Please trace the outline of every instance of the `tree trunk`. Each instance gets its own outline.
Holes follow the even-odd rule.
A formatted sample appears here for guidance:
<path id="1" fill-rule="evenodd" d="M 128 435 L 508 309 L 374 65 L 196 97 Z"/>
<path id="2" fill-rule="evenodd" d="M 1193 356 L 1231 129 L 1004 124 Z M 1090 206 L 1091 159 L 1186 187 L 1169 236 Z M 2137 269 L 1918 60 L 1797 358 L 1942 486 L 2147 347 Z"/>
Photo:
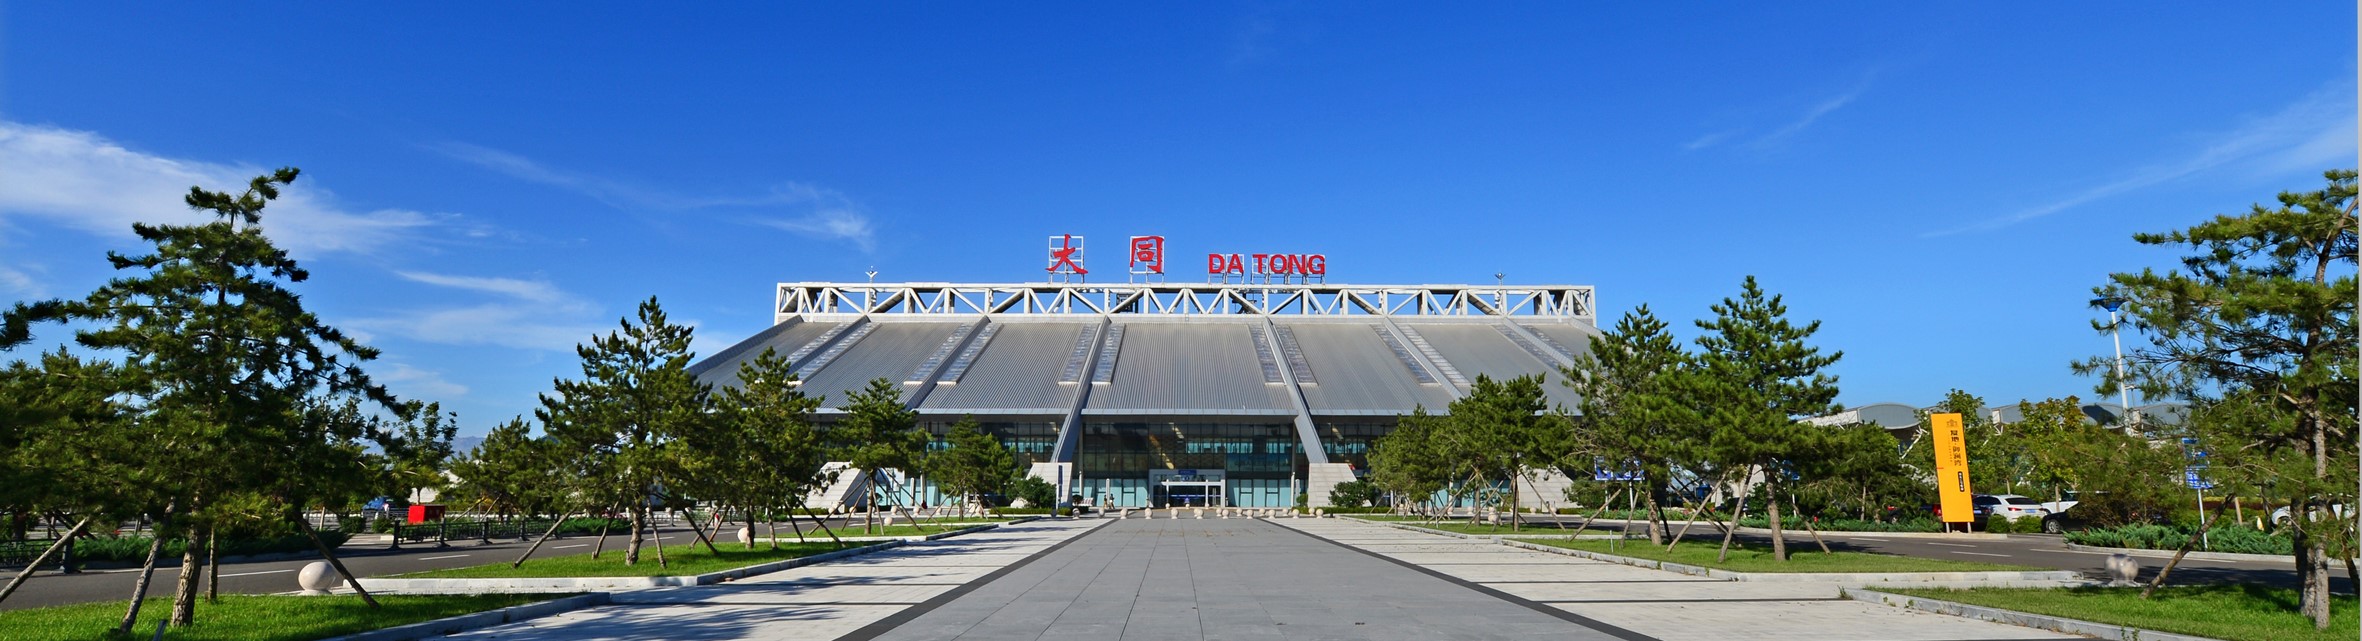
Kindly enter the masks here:
<path id="1" fill-rule="evenodd" d="M 381 607 L 378 603 L 334 553 L 333 549 L 322 541 L 306 521 L 299 519 L 297 525 L 349 587 L 353 589 L 364 601 L 373 610 Z"/>
<path id="2" fill-rule="evenodd" d="M 2300 613 L 2313 620 L 2317 629 L 2327 629 L 2329 621 L 2329 572 L 2328 557 L 2323 541 L 2309 532 L 2311 523 L 2296 528 L 2295 543 L 2300 586 Z M 2310 514 L 2297 514 L 2291 519 L 2309 519 Z"/>
<path id="3" fill-rule="evenodd" d="M 173 605 L 169 615 L 169 622 L 172 627 L 183 627 L 192 625 L 196 599 L 200 588 L 199 584 L 210 561 L 202 552 L 203 542 L 210 537 L 211 527 L 207 524 L 192 529 L 184 547 L 180 574 L 176 578 Z"/>
<path id="4" fill-rule="evenodd" d="M 636 565 L 638 561 L 642 542 L 643 530 L 646 524 L 642 515 L 643 506 L 635 505 L 628 511 L 630 532 L 624 562 L 628 566 Z"/>
<path id="5" fill-rule="evenodd" d="M 1817 528 L 1814 524 L 1814 518 L 1803 514 L 1799 507 L 1797 512 L 1801 522 L 1803 523 L 1816 544 L 1824 554 L 1834 554 L 1819 534 Z"/>
<path id="6" fill-rule="evenodd" d="M 28 566 L 9 581 L 4 587 L 0 587 L 0 602 L 4 600 L 15 591 L 40 567 L 62 551 L 77 537 L 85 531 L 92 519 L 86 516 L 78 522 L 61 537 L 57 537 L 51 546 L 33 560 Z"/>
<path id="7" fill-rule="evenodd" d="M 561 527 L 566 519 L 573 513 L 569 511 L 563 513 L 555 520 L 550 528 L 545 532 L 544 536 L 537 539 L 528 547 L 512 565 L 512 569 L 517 568 L 526 560 L 547 540 Z"/>
<path id="8" fill-rule="evenodd" d="M 755 534 L 755 523 L 754 516 L 755 510 L 749 507 L 744 515 L 747 531 L 745 546 L 747 550 L 753 550 L 755 546 L 754 540 Z M 774 523 L 771 528 L 773 543 L 773 547 L 776 548 L 776 528 Z"/>
<path id="9" fill-rule="evenodd" d="M 151 530 L 152 539 L 151 548 L 147 554 L 139 575 L 135 582 L 133 593 L 127 611 L 115 630 L 118 635 L 126 635 L 130 634 L 149 588 L 156 564 L 163 546 L 163 538 Z"/>
<path id="10" fill-rule="evenodd" d="M 1652 485 L 1647 491 L 1647 510 L 1648 528 L 1647 533 L 1652 546 L 1662 544 L 1667 533 L 1666 528 L 1661 525 L 1662 510 L 1658 501 L 1657 488 Z"/>
<path id="11" fill-rule="evenodd" d="M 1767 480 L 1766 489 L 1771 499 L 1767 501 L 1768 521 L 1775 560 L 1784 562 L 1788 560 L 1788 556 L 1784 539 L 1782 516 L 1777 499 L 1777 492 L 1774 486 Z"/>
<path id="12" fill-rule="evenodd" d="M 2160 586 L 2170 573 L 2183 559 L 2188 552 L 2201 541 L 2206 534 L 2213 528 L 2214 523 L 2219 522 L 2221 509 L 2219 505 L 2214 520 L 2201 526 L 2199 531 L 2190 536 L 2169 561 L 2158 573 L 2141 593 L 2141 599 L 2146 600 Z M 2205 522 L 2205 514 L 2201 512 L 2199 516 Z"/>
<path id="13" fill-rule="evenodd" d="M 207 538 L 207 549 L 206 554 L 208 561 L 207 565 L 206 598 L 209 603 L 219 604 L 218 591 L 219 572 L 221 565 L 218 554 L 218 533 L 209 532 Z M 301 515 L 297 518 L 305 518 Z"/>

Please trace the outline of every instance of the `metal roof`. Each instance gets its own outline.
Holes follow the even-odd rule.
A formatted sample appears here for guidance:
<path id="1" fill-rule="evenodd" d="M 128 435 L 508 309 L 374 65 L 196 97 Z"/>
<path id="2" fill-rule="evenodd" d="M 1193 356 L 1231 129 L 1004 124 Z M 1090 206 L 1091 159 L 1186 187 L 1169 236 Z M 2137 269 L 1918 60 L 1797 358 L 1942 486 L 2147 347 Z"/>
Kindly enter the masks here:
<path id="1" fill-rule="evenodd" d="M 906 397 L 916 388 L 903 382 L 917 366 L 935 352 L 947 336 L 962 324 L 955 322 L 899 322 L 873 323 L 874 328 L 821 369 L 804 378 L 802 390 L 806 396 L 825 397 L 824 406 L 831 409 L 840 408 L 846 401 L 849 392 L 865 388 L 872 379 L 885 378 L 900 385 Z M 844 338 L 853 338 L 849 332 Z"/>
<path id="2" fill-rule="evenodd" d="M 776 325 L 691 366 L 691 372 L 707 383 L 720 386 L 734 386 L 738 384 L 737 373 L 741 363 L 751 361 L 762 353 L 765 348 L 774 349 L 779 356 L 784 358 L 840 324 L 827 322 L 791 322 Z"/>
<path id="3" fill-rule="evenodd" d="M 1499 380 L 1534 374 L 1544 375 L 1543 391 L 1550 402 L 1572 408 L 1578 399 L 1563 383 L 1564 379 L 1553 364 L 1541 362 L 1531 353 L 1517 345 L 1489 323 L 1465 323 L 1419 322 L 1399 318 L 1395 321 L 1407 330 L 1415 331 L 1472 383 L 1480 374 Z"/>
<path id="4" fill-rule="evenodd" d="M 1066 412 L 1075 391 L 1073 385 L 1057 382 L 1067 358 L 1067 349 L 1088 325 L 1083 323 L 1044 323 L 995 323 L 998 329 L 966 373 L 955 383 L 939 383 L 920 407 L 927 412 L 1007 413 L 1018 408 L 1031 412 Z"/>
<path id="5" fill-rule="evenodd" d="M 1314 415 L 1378 410 L 1388 414 L 1406 414 L 1421 404 L 1433 412 L 1441 412 L 1452 400 L 1452 393 L 1440 385 L 1422 385 L 1413 374 L 1364 323 L 1286 323 L 1279 326 L 1291 329 L 1319 383 L 1302 386 L 1307 403 Z"/>
<path id="6" fill-rule="evenodd" d="M 1184 323 L 1128 323 L 1112 382 L 1094 385 L 1084 408 L 1086 413 L 1138 413 L 1143 410 L 1291 410 L 1281 385 L 1265 384 L 1246 321 Z"/>

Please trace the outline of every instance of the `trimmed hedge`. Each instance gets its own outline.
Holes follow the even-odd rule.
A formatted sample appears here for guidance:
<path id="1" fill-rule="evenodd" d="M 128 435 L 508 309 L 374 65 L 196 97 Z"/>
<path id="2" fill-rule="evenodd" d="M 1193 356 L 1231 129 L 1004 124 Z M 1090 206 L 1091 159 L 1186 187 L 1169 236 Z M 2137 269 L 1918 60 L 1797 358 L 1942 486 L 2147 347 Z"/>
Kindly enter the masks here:
<path id="1" fill-rule="evenodd" d="M 140 563 L 144 561 L 153 539 L 148 536 L 84 538 L 74 543 L 73 554 L 77 562 L 111 562 Z M 272 538 L 225 540 L 220 543 L 218 552 L 225 557 L 288 552 L 306 552 L 315 550 L 310 540 L 300 534 Z M 181 558 L 187 545 L 184 539 L 170 539 L 165 541 L 159 562 Z M 351 537 L 345 532 L 321 531 L 319 535 L 323 543 L 333 547 L 341 544 Z"/>
<path id="2" fill-rule="evenodd" d="M 1813 527 L 1821 531 L 1834 532 L 1937 532 L 1942 531 L 1941 523 L 1932 519 L 1912 519 L 1896 521 L 1867 521 L 1856 519 L 1831 519 L 1814 522 Z M 1769 518 L 1751 516 L 1740 520 L 1740 525 L 1747 527 L 1769 528 Z M 1790 516 L 1782 519 L 1783 529 L 1805 531 L 1803 519 Z M 2028 519 L 2027 526 L 2038 530 L 2039 523 Z"/>
<path id="3" fill-rule="evenodd" d="M 2065 533 L 2067 542 L 2090 546 L 2166 550 L 2177 550 L 2189 542 L 2194 533 L 2181 527 L 2149 524 L 2136 524 L 2109 528 L 2096 528 Z M 2293 539 L 2241 526 L 2222 526 L 2214 529 L 2207 537 L 2212 546 L 2205 551 L 2274 555 L 2293 555 Z"/>

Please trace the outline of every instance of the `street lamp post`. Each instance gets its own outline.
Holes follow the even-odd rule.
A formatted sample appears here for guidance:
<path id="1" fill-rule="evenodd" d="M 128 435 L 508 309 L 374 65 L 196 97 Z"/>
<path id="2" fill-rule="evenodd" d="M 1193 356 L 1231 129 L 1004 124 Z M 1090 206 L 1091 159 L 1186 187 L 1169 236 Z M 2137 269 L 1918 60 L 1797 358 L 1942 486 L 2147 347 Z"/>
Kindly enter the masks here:
<path id="1" fill-rule="evenodd" d="M 2123 301 L 2115 298 L 2104 298 L 2091 301 L 2101 306 L 2109 312 L 2111 320 L 2111 334 L 2115 355 L 2115 371 L 2119 389 L 2120 405 L 2125 410 L 2126 422 L 2123 428 L 2127 434 L 2133 434 L 2134 426 L 2139 423 L 2138 416 L 2129 403 L 2129 393 L 2130 385 L 2126 373 L 2121 345 L 2121 323 L 2119 314 Z"/>

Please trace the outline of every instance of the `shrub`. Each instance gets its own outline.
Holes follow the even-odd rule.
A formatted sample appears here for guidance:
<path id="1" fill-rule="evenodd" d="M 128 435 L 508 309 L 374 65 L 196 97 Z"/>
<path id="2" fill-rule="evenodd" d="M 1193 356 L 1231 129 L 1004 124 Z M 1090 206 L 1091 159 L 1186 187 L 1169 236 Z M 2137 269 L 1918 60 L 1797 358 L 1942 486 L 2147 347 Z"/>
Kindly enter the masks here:
<path id="1" fill-rule="evenodd" d="M 2189 542 L 2193 534 L 2184 528 L 2147 524 L 2138 524 L 2111 528 L 2095 528 L 2065 534 L 2066 540 L 2072 543 L 2095 546 L 2164 550 L 2177 550 Z M 2293 553 L 2293 541 L 2286 536 L 2234 525 L 2218 527 L 2207 535 L 2210 551 L 2270 555 L 2289 555 Z"/>
<path id="2" fill-rule="evenodd" d="M 149 536 L 84 538 L 75 542 L 73 552 L 76 563 L 97 562 L 142 563 L 153 540 Z M 262 539 L 224 539 L 218 546 L 219 555 L 230 557 L 289 552 L 306 552 L 316 550 L 308 537 L 298 534 Z M 159 563 L 177 559 L 184 553 L 187 543 L 182 539 L 167 539 L 159 556 Z M 322 542 L 332 547 L 340 545 L 351 537 L 349 533 L 322 530 L 319 534 Z"/>

